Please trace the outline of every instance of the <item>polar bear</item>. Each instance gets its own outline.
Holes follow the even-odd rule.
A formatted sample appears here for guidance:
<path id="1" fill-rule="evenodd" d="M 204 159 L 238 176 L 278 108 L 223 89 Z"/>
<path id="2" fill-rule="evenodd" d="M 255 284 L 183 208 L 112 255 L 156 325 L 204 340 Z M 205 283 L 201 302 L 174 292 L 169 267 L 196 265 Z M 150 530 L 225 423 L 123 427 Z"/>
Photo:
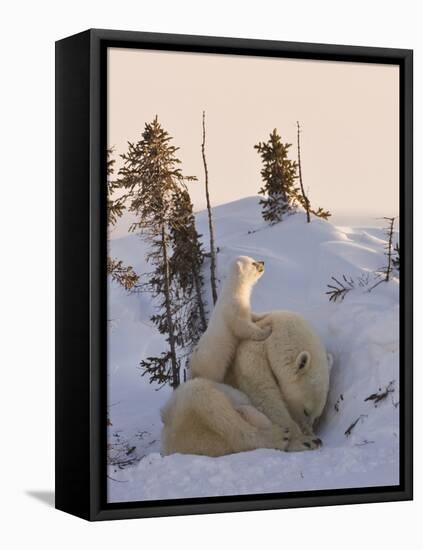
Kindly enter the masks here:
<path id="1" fill-rule="evenodd" d="M 162 453 L 166 455 L 175 453 L 204 455 L 213 457 L 260 448 L 271 448 L 285 450 L 289 442 L 289 430 L 275 425 L 262 413 L 252 406 L 247 396 L 240 391 L 229 386 L 201 378 L 188 381 L 177 388 L 161 411 L 163 426 L 161 437 Z"/>
<path id="2" fill-rule="evenodd" d="M 191 378 L 200 377 L 222 383 L 227 369 L 234 357 L 238 344 L 243 340 L 263 341 L 270 335 L 272 328 L 265 323 L 264 317 L 251 312 L 250 299 L 252 288 L 264 272 L 264 262 L 255 260 L 246 256 L 240 256 L 232 264 L 227 278 L 216 303 L 206 330 L 195 347 L 190 359 Z M 255 321 L 263 320 L 262 327 L 256 326 Z"/>
<path id="3" fill-rule="evenodd" d="M 316 420 L 321 415 L 327 399 L 331 361 L 321 341 L 307 321 L 297 314 L 287 311 L 275 311 L 267 315 L 266 321 L 272 323 L 272 334 L 264 342 L 244 341 L 240 343 L 234 360 L 225 377 L 225 382 L 248 395 L 253 405 L 273 423 L 290 430 L 290 441 L 287 450 L 304 450 L 304 446 L 313 445 L 319 439 L 314 436 L 313 427 Z M 304 435 L 310 436 L 311 440 L 304 440 Z M 258 321 L 259 327 L 264 321 Z"/>

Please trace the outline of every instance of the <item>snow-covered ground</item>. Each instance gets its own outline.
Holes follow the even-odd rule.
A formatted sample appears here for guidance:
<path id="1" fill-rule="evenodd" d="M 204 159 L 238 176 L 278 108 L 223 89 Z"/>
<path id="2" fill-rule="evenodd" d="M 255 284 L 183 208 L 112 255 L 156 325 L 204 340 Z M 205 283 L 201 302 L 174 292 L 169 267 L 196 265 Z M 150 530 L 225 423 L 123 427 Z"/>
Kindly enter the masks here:
<path id="1" fill-rule="evenodd" d="M 265 261 L 266 272 L 254 289 L 252 300 L 255 312 L 285 309 L 297 311 L 312 323 L 334 357 L 328 404 L 316 430 L 323 441 L 323 447 L 313 452 L 289 453 L 264 449 L 217 458 L 188 455 L 160 456 L 161 421 L 159 411 L 171 392 L 166 386 L 159 390 L 142 377 L 138 365 L 142 358 L 159 353 L 164 349 L 164 340 L 148 319 L 153 311 L 149 295 L 130 295 L 112 282 L 109 288 L 109 406 L 111 455 L 122 465 L 109 466 L 108 497 L 109 502 L 181 498 L 389 485 L 397 485 L 399 480 L 399 281 L 395 277 L 389 282 L 380 284 L 369 293 L 368 289 L 376 282 L 374 271 L 385 265 L 384 246 L 386 242 L 383 229 L 374 227 L 337 227 L 326 221 L 315 219 L 308 225 L 302 213 L 291 216 L 281 223 L 270 227 L 263 222 L 257 197 L 250 197 L 214 208 L 214 221 L 218 253 L 218 275 L 222 282 L 230 260 L 239 255 L 248 255 Z M 131 265 L 140 273 L 148 271 L 143 252 L 145 245 L 138 236 L 132 235 L 111 241 L 111 255 Z M 357 285 L 342 302 L 330 303 L 326 292 L 333 276 L 341 280 L 343 274 L 353 278 Z M 208 240 L 206 211 L 197 215 L 198 230 Z M 383 392 L 388 386 L 390 391 L 381 402 L 365 399 L 371 394 Z"/>

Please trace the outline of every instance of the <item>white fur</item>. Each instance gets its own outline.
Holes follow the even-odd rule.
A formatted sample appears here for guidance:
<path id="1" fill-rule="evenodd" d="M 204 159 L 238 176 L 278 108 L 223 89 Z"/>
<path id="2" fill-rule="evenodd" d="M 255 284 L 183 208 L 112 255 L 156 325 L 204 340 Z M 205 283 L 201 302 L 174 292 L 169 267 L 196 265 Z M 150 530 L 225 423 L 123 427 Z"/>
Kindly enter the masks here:
<path id="1" fill-rule="evenodd" d="M 264 270 L 262 262 L 258 262 L 246 256 L 239 256 L 232 265 L 227 278 L 221 290 L 206 330 L 194 350 L 190 360 L 191 377 L 201 377 L 218 382 L 222 382 L 226 372 L 234 357 L 238 344 L 243 340 L 265 340 L 269 335 L 272 329 L 268 326 L 258 327 L 255 322 L 263 317 L 251 313 L 250 298 L 253 286 L 261 276 Z"/>
<path id="2" fill-rule="evenodd" d="M 314 434 L 313 429 L 316 419 L 321 415 L 326 402 L 329 384 L 329 360 L 325 348 L 309 324 L 297 314 L 285 311 L 268 313 L 265 320 L 257 322 L 259 326 L 271 322 L 273 332 L 266 341 L 245 340 L 239 344 L 235 358 L 225 377 L 226 385 L 199 378 L 187 382 L 174 391 L 168 403 L 162 410 L 163 429 L 162 434 L 162 449 L 165 454 L 178 453 L 200 454 L 215 456 L 250 450 L 262 447 L 296 451 L 313 450 L 322 443 Z"/>
<path id="3" fill-rule="evenodd" d="M 252 406 L 247 396 L 238 390 L 228 386 L 199 378 L 187 382 L 176 389 L 162 411 L 163 428 L 161 437 L 162 451 L 165 455 L 176 453 L 218 456 L 261 448 L 285 449 L 290 441 L 284 430 L 270 422 L 265 415 Z"/>
<path id="4" fill-rule="evenodd" d="M 288 427 L 292 435 L 288 450 L 304 450 L 304 445 L 308 448 L 313 448 L 320 443 L 313 432 L 313 426 L 317 418 L 321 415 L 326 402 L 329 386 L 329 366 L 328 356 L 322 343 L 308 322 L 298 315 L 287 311 L 277 311 L 268 314 L 266 321 L 272 323 L 272 333 L 268 339 L 263 342 L 247 341 L 240 343 L 232 366 L 227 373 L 226 381 L 248 395 L 253 405 L 267 417 L 271 422 L 284 428 Z"/>

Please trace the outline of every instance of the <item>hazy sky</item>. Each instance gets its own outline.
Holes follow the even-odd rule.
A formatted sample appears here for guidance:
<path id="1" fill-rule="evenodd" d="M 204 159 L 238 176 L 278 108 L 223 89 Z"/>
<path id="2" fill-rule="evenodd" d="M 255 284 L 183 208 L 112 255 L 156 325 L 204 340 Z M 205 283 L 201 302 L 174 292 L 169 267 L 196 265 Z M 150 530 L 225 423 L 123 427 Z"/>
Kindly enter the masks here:
<path id="1" fill-rule="evenodd" d="M 202 110 L 206 111 L 207 133 L 207 154 L 211 200 L 216 205 L 256 194 L 261 185 L 259 156 L 253 147 L 257 142 L 266 140 L 273 128 L 277 128 L 284 141 L 292 143 L 291 158 L 296 159 L 296 120 L 302 125 L 301 144 L 303 180 L 313 205 L 329 209 L 338 223 L 350 216 L 363 219 L 398 214 L 399 192 L 399 71 L 398 66 L 185 53 L 109 48 L 108 67 L 108 142 L 118 154 L 125 152 L 127 141 L 139 141 L 145 122 L 151 122 L 156 114 L 164 127 L 173 137 L 185 175 L 196 175 L 200 180 L 190 184 L 190 192 L 196 211 L 205 207 L 204 176 L 201 153 L 202 129 Z M 114 233 L 117 237 L 129 225 L 123 221 Z"/>

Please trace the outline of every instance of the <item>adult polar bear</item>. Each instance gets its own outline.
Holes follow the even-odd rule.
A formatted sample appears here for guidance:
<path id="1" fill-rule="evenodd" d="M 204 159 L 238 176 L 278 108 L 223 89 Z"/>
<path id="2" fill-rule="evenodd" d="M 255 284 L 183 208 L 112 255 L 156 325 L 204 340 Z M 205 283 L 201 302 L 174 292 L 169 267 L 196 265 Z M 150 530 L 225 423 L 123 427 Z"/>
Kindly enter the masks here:
<path id="1" fill-rule="evenodd" d="M 259 276 L 255 275 L 251 267 L 263 264 L 243 256 L 241 264 L 244 268 L 244 274 L 237 263 L 232 268 L 228 286 L 235 295 L 235 303 L 239 296 L 247 296 L 248 300 L 242 300 L 242 308 L 227 316 L 224 305 L 234 305 L 230 293 L 221 294 L 220 305 L 204 338 L 200 340 L 201 360 L 194 356 L 194 379 L 177 389 L 161 413 L 164 424 L 162 435 L 162 446 L 165 454 L 177 452 L 209 455 L 214 456 L 262 447 L 268 447 L 293 451 L 317 448 L 322 443 L 313 433 L 313 422 L 320 416 L 326 401 L 329 382 L 329 366 L 326 352 L 321 342 L 307 322 L 294 313 L 281 311 L 259 316 L 250 313 L 249 298 L 252 286 Z M 271 323 L 272 331 L 268 339 L 243 340 L 237 344 L 237 338 L 231 333 L 230 324 L 239 321 L 241 311 L 241 323 L 248 328 L 255 320 L 258 331 Z M 237 279 L 241 287 L 251 287 L 249 292 L 234 293 Z M 223 353 L 217 353 L 221 345 L 223 336 Z M 217 384 L 224 376 L 226 384 Z M 224 338 L 230 331 L 229 338 Z"/>
<path id="2" fill-rule="evenodd" d="M 208 327 L 193 352 L 190 362 L 192 378 L 201 377 L 217 382 L 225 382 L 237 388 L 249 396 L 253 405 L 266 415 L 271 421 L 284 428 L 289 427 L 295 440 L 300 439 L 301 432 L 313 436 L 313 424 L 321 414 L 327 398 L 329 383 L 329 365 L 326 351 L 322 343 L 308 322 L 294 312 L 282 311 L 259 315 L 251 312 L 250 299 L 252 288 L 264 272 L 264 263 L 245 256 L 240 256 L 233 263 L 212 314 Z"/>
<path id="3" fill-rule="evenodd" d="M 162 452 L 166 455 L 175 453 L 207 455 L 213 457 L 261 448 L 286 449 L 289 443 L 289 431 L 271 423 L 267 417 L 254 408 L 246 395 L 232 387 L 201 378 L 196 378 L 186 382 L 177 388 L 161 411 L 162 420 L 164 425 L 161 436 Z"/>
<path id="4" fill-rule="evenodd" d="M 309 323 L 300 316 L 290 311 L 275 311 L 266 315 L 266 323 L 271 322 L 272 332 L 268 339 L 262 342 L 244 341 L 238 347 L 235 359 L 225 377 L 225 383 L 237 388 L 248 395 L 252 404 L 273 423 L 290 430 L 292 441 L 291 450 L 299 450 L 302 434 L 313 436 L 313 425 L 322 414 L 327 398 L 329 387 L 329 374 L 332 360 L 328 355 L 321 341 Z M 264 321 L 258 321 L 259 326 Z"/>
<path id="5" fill-rule="evenodd" d="M 216 383 L 202 378 L 196 378 L 186 382 L 176 389 L 161 411 L 163 426 L 161 437 L 162 453 L 166 455 L 175 453 L 204 455 L 214 457 L 261 448 L 269 448 L 290 451 L 302 451 L 316 449 L 322 443 L 316 436 L 302 433 L 287 415 L 287 423 L 294 429 L 273 423 L 253 405 L 251 400 L 243 393 L 229 385 Z"/>

